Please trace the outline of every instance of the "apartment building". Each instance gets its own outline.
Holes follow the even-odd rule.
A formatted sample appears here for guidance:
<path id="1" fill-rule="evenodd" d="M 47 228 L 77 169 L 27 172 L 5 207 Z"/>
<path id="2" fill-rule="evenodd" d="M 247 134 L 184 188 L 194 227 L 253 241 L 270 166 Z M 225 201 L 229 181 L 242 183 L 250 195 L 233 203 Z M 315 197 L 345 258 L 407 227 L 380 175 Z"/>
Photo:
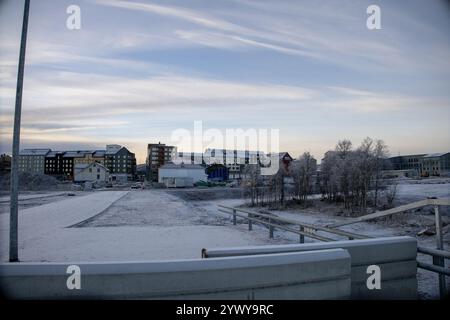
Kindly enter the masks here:
<path id="1" fill-rule="evenodd" d="M 2 154 L 0 157 L 0 173 L 9 173 L 11 170 L 11 162 L 12 158 L 11 156 L 6 154 Z"/>
<path id="2" fill-rule="evenodd" d="M 383 166 L 384 171 L 392 176 L 397 176 L 416 177 L 420 176 L 424 177 L 435 176 L 445 176 L 450 175 L 450 152 L 445 153 L 441 153 L 421 154 L 397 156 L 386 159 Z M 400 174 L 396 174 L 397 171 Z"/>
<path id="3" fill-rule="evenodd" d="M 106 145 L 106 151 L 104 151 L 104 163 L 109 172 L 111 182 L 121 182 L 121 183 L 134 180 L 136 175 L 136 161 L 135 154 L 131 152 L 125 147 L 118 145 Z"/>
<path id="4" fill-rule="evenodd" d="M 176 151 L 176 147 L 166 145 L 159 142 L 156 144 L 148 144 L 147 151 L 147 161 L 146 159 L 147 167 L 147 177 L 148 181 L 158 182 L 158 169 L 162 166 L 171 162 L 174 157 L 175 159 Z"/>
<path id="5" fill-rule="evenodd" d="M 52 150 L 49 149 L 24 149 L 19 152 L 19 172 L 25 172 L 45 174 L 45 158 L 47 154 Z"/>
<path id="6" fill-rule="evenodd" d="M 135 180 L 136 164 L 135 154 L 131 152 L 126 148 L 119 145 L 107 145 L 105 150 L 85 150 L 63 151 L 53 151 L 50 149 L 25 149 L 20 152 L 19 159 L 19 170 L 23 172 L 33 172 L 64 177 L 72 181 L 74 177 L 74 167 L 86 167 L 92 164 L 99 164 L 108 169 L 113 181 L 126 181 Z"/>
<path id="7" fill-rule="evenodd" d="M 196 164 L 200 164 L 205 166 L 217 164 L 223 165 L 227 168 L 228 174 L 228 178 L 233 180 L 242 178 L 243 172 L 246 165 L 251 164 L 256 164 L 261 165 L 268 159 L 264 152 L 259 151 L 237 150 L 207 148 L 204 153 L 184 152 L 179 152 L 173 160 L 174 163 Z"/>
<path id="8" fill-rule="evenodd" d="M 424 156 L 420 159 L 421 167 L 421 176 L 425 177 L 432 176 L 450 176 L 450 152 L 445 153 L 436 153 L 428 154 Z"/>
<path id="9" fill-rule="evenodd" d="M 62 159 L 63 159 L 64 152 L 60 151 L 50 151 L 45 157 L 45 166 L 44 173 L 48 175 L 56 175 L 58 176 L 63 175 L 63 163 Z"/>

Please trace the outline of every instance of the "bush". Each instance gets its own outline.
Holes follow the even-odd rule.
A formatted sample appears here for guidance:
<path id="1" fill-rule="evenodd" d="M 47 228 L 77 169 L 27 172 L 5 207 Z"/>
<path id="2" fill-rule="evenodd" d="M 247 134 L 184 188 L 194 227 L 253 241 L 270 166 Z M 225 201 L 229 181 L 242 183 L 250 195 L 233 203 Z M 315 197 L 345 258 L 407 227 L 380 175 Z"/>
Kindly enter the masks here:
<path id="1" fill-rule="evenodd" d="M 43 174 L 26 172 L 19 172 L 19 190 L 24 191 L 34 191 L 41 190 L 56 189 L 58 182 L 55 177 Z M 6 174 L 1 174 L 0 179 L 1 190 L 10 190 L 10 173 Z"/>

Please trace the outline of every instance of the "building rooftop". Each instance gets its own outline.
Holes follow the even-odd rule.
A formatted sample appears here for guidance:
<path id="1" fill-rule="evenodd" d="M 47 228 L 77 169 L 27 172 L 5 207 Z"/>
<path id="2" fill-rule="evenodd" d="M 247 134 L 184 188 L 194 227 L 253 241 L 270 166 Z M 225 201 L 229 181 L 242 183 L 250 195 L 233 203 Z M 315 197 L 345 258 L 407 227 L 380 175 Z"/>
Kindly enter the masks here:
<path id="1" fill-rule="evenodd" d="M 214 153 L 213 157 L 219 157 L 224 155 L 227 156 L 231 155 L 235 155 L 240 158 L 244 158 L 248 156 L 255 156 L 259 155 L 261 156 L 265 156 L 265 153 L 261 151 L 238 150 L 227 149 L 217 149 L 209 148 L 205 150 L 205 156 L 212 156 Z"/>
<path id="2" fill-rule="evenodd" d="M 278 155 L 279 158 L 282 159 L 287 156 L 288 157 L 292 159 L 293 159 L 288 152 L 279 152 Z M 272 153 L 270 153 L 266 156 L 271 157 L 272 155 Z"/>
<path id="3" fill-rule="evenodd" d="M 94 152 L 95 151 L 82 150 L 79 150 L 75 151 L 68 151 L 62 156 L 65 157 L 83 157 L 87 154 L 93 154 Z"/>
<path id="4" fill-rule="evenodd" d="M 179 164 L 169 163 L 160 167 L 160 169 L 200 169 L 204 170 L 205 169 L 203 166 L 195 164 L 185 164 L 183 163 Z"/>
<path id="5" fill-rule="evenodd" d="M 26 156 L 33 156 L 31 155 L 40 156 L 44 156 L 48 154 L 51 150 L 52 149 L 24 149 L 20 151 L 19 155 Z"/>
<path id="6" fill-rule="evenodd" d="M 94 155 L 93 153 L 93 157 L 104 157 L 106 152 L 105 150 L 95 150 Z"/>
<path id="7" fill-rule="evenodd" d="M 56 157 L 57 154 L 62 152 L 56 151 L 51 151 L 46 155 L 46 158 L 55 157 Z"/>
<path id="8" fill-rule="evenodd" d="M 433 153 L 427 154 L 423 156 L 425 158 L 440 157 L 449 153 L 450 152 L 445 152 L 441 153 Z"/>

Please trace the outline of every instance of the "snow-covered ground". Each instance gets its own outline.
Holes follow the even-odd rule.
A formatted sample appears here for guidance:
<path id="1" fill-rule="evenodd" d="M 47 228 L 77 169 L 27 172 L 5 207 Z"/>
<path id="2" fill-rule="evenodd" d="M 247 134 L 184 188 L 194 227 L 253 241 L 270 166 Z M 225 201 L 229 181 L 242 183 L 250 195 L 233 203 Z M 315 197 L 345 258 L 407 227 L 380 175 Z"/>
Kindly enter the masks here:
<path id="1" fill-rule="evenodd" d="M 195 211 L 193 207 L 174 196 L 159 190 L 138 190 L 134 191 L 105 191 L 92 193 L 19 211 L 19 257 L 21 261 L 119 261 L 199 258 L 203 247 L 256 245 L 268 243 L 267 238 L 245 232 L 245 228 L 236 228 L 227 223 L 219 223 L 222 218 L 209 215 L 210 220 L 202 224 L 201 210 Z M 0 260 L 8 261 L 8 245 L 9 215 L 0 215 Z M 279 243 L 275 240 L 269 243 Z"/>
<path id="2" fill-rule="evenodd" d="M 423 180 L 417 181 L 416 179 L 411 181 L 405 181 L 397 185 L 397 189 L 396 198 L 395 204 L 398 205 L 408 203 L 425 199 L 428 197 L 446 198 L 450 198 L 450 183 L 440 180 L 435 181 L 431 180 L 429 182 L 431 183 L 424 183 Z"/>
<path id="3" fill-rule="evenodd" d="M 38 199 L 41 198 L 53 197 L 67 194 L 67 192 L 41 192 L 43 193 L 23 194 L 19 194 L 19 201 L 24 200 Z M 9 195 L 5 196 L 1 196 L 0 199 L 0 203 L 7 203 L 11 200 Z"/>
<path id="4" fill-rule="evenodd" d="M 232 207 L 244 204 L 243 199 L 218 199 L 209 195 L 205 198 L 210 200 L 197 201 L 171 190 L 148 190 L 81 192 L 72 197 L 50 193 L 44 198 L 45 194 L 28 195 L 22 198 L 22 205 L 19 211 L 19 256 L 22 261 L 56 261 L 60 262 L 103 261 L 127 261 L 200 258 L 202 248 L 289 243 L 298 243 L 298 235 L 276 229 L 274 239 L 270 239 L 267 227 L 254 224 L 253 231 L 249 231 L 245 221 L 238 220 L 237 226 L 233 226 L 230 215 L 218 211 L 218 203 Z M 379 222 L 365 222 L 342 227 L 343 230 L 371 236 L 407 235 L 416 236 L 417 230 L 425 226 L 433 225 L 433 216 L 426 210 Z M 419 184 L 403 183 L 398 185 L 398 203 L 402 203 L 420 200 L 429 196 L 450 197 L 450 184 Z M 291 209 L 271 212 L 278 215 L 311 224 L 324 225 L 350 219 L 325 212 L 315 212 L 313 208 L 307 210 Z M 437 275 L 420 269 L 418 275 L 420 296 L 424 298 L 438 298 Z M 8 261 L 9 214 L 0 214 L 0 260 Z M 435 247 L 435 236 L 422 236 L 417 238 L 421 246 Z M 446 226 L 445 247 L 449 250 L 450 234 Z M 0 203 L 0 212 L 7 211 L 8 202 Z M 419 260 L 430 262 L 431 258 L 419 255 Z M 330 237 L 340 239 L 339 235 Z M 315 240 L 305 238 L 306 242 Z M 191 192 L 203 192 L 201 189 Z"/>

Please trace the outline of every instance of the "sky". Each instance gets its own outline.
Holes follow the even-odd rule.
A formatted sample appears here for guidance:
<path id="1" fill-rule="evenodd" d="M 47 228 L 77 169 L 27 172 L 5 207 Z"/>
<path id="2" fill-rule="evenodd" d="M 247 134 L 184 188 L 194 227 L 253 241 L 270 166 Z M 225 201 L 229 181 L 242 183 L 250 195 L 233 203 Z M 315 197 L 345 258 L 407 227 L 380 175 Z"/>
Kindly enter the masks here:
<path id="1" fill-rule="evenodd" d="M 319 159 L 341 139 L 350 139 L 356 147 L 367 136 L 384 140 L 392 155 L 450 151 L 450 4 L 437 0 L 369 1 L 278 1 L 242 0 L 214 1 L 72 0 L 68 1 L 31 0 L 22 109 L 21 148 L 46 147 L 56 150 L 77 149 L 104 149 L 106 144 L 122 144 L 135 153 L 139 164 L 145 162 L 147 143 L 163 142 L 172 145 L 172 132 L 182 128 L 193 131 L 195 121 L 201 121 L 204 129 L 279 130 L 280 149 L 297 157 L 307 150 Z M 0 0 L 0 153 L 10 153 L 23 3 L 17 0 Z M 81 29 L 72 31 L 66 27 L 67 7 L 74 4 L 81 8 Z M 366 25 L 367 6 L 377 4 L 381 10 L 381 29 L 369 30 Z M 195 151 L 184 145 L 177 145 L 181 151 Z M 204 147 L 221 147 L 212 143 Z"/>

